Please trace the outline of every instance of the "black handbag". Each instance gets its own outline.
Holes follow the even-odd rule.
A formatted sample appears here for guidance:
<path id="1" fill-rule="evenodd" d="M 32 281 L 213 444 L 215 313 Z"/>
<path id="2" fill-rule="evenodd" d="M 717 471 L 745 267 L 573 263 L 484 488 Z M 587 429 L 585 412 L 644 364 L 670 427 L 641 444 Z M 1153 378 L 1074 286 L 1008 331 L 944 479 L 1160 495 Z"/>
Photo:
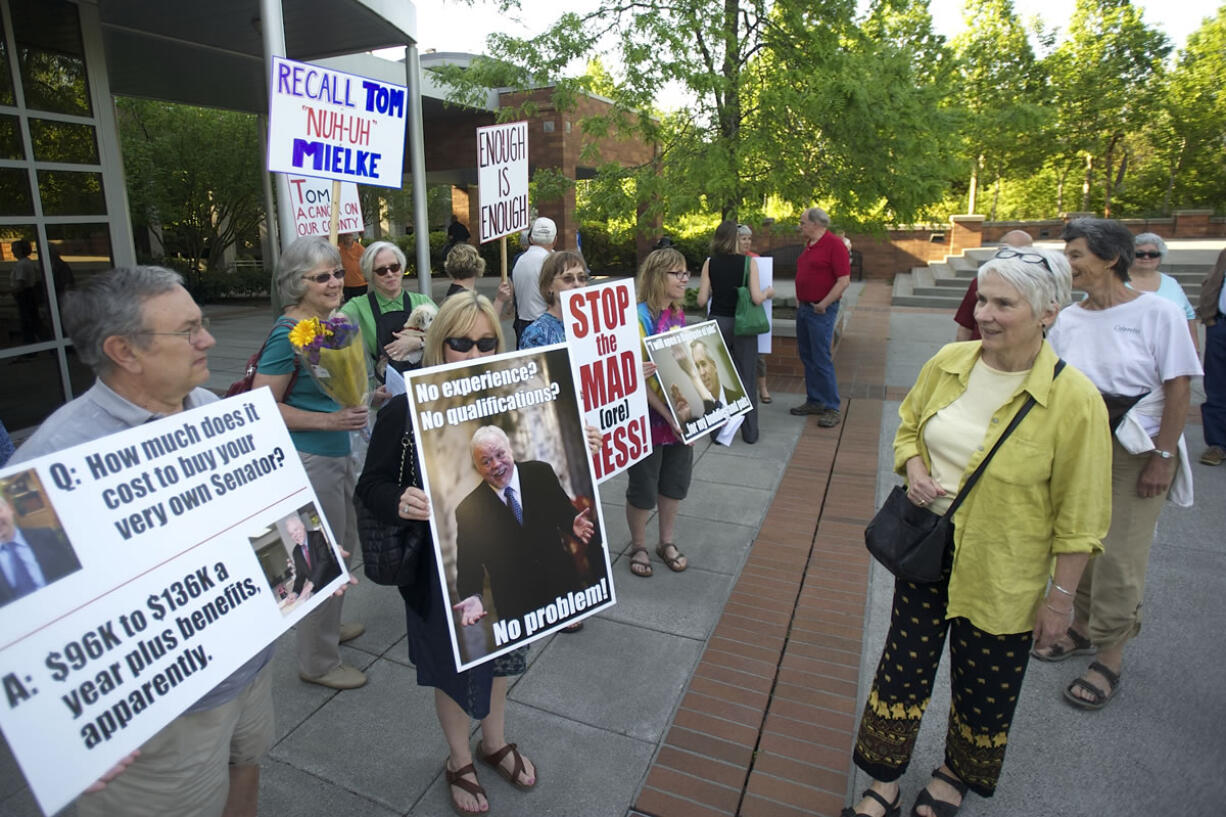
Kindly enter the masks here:
<path id="1" fill-rule="evenodd" d="M 424 548 L 429 547 L 428 527 L 425 522 L 413 521 L 403 524 L 387 524 L 367 508 L 360 498 L 355 495 L 354 502 L 358 537 L 362 548 L 363 570 L 368 579 L 377 584 L 402 587 L 414 584 Z M 397 484 L 401 489 L 417 484 L 416 456 L 411 428 L 407 428 L 401 440 L 401 458 Z M 409 478 L 405 480 L 405 462 L 409 462 Z"/>
<path id="2" fill-rule="evenodd" d="M 909 501 L 904 486 L 895 486 L 865 530 L 865 544 L 870 553 L 897 578 L 919 584 L 935 583 L 940 579 L 946 546 L 953 527 L 954 515 L 997 451 L 1033 407 L 1035 400 L 1031 395 L 1019 410 L 991 450 L 972 474 L 944 514 L 940 516 Z M 1053 382 L 1067 364 L 1061 358 L 1053 369 Z"/>

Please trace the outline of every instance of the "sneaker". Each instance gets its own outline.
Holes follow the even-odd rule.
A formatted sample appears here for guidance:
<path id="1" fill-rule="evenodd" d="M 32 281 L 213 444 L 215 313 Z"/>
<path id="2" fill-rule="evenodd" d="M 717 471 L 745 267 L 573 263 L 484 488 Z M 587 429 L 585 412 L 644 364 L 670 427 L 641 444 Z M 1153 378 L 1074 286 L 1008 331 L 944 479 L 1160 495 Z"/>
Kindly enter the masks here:
<path id="1" fill-rule="evenodd" d="M 798 406 L 794 407 L 789 410 L 790 414 L 798 416 L 811 415 L 820 415 L 826 410 L 822 405 L 811 402 L 806 402 Z"/>
<path id="2" fill-rule="evenodd" d="M 1201 455 L 1199 461 L 1202 464 L 1213 466 L 1221 465 L 1226 459 L 1226 450 L 1219 446 L 1209 446 Z"/>
<path id="3" fill-rule="evenodd" d="M 817 426 L 824 428 L 829 428 L 837 426 L 841 421 L 841 413 L 836 409 L 826 409 L 817 417 Z"/>
<path id="4" fill-rule="evenodd" d="M 344 643 L 360 636 L 365 632 L 365 625 L 359 622 L 341 623 L 339 630 L 339 642 Z"/>
<path id="5" fill-rule="evenodd" d="M 353 667 L 341 664 L 324 675 L 316 677 L 309 677 L 301 673 L 299 677 L 302 681 L 338 690 L 347 690 L 361 687 L 368 681 L 364 673 Z"/>

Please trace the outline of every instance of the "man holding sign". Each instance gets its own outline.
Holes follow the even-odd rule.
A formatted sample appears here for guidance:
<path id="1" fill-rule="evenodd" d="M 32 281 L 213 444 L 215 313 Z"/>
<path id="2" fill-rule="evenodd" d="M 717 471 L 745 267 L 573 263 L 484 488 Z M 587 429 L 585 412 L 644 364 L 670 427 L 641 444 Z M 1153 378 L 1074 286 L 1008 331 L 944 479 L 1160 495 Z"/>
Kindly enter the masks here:
<path id="1" fill-rule="evenodd" d="M 218 400 L 215 395 L 199 386 L 209 377 L 207 354 L 215 342 L 201 313 L 177 273 L 158 267 L 135 267 L 98 275 L 65 297 L 63 320 L 80 359 L 96 373 L 96 383 L 84 394 L 57 410 L 14 455 L 12 465 Z M 256 814 L 260 761 L 271 744 L 274 732 L 269 664 L 274 648 L 270 643 L 145 744 L 133 764 L 97 792 L 84 794 L 77 802 L 79 817 L 204 816 Z"/>

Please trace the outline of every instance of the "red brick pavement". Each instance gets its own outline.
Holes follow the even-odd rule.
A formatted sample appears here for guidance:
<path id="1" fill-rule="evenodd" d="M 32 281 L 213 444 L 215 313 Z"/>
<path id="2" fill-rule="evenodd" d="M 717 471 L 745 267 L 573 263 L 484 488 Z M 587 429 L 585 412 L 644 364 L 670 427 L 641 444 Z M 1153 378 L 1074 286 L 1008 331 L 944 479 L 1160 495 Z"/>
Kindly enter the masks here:
<path id="1" fill-rule="evenodd" d="M 844 421 L 839 427 L 823 430 L 808 420 L 750 553 L 630 814 L 646 817 L 798 817 L 802 815 L 837 815 L 845 803 L 851 769 L 850 759 L 857 719 L 856 702 L 869 563 L 861 533 L 874 511 L 878 440 L 883 399 L 900 399 L 902 395 L 883 387 L 890 291 L 886 283 L 871 281 L 864 287 L 835 357 L 844 401 Z M 772 364 L 770 387 L 777 390 L 804 393 L 794 371 Z"/>

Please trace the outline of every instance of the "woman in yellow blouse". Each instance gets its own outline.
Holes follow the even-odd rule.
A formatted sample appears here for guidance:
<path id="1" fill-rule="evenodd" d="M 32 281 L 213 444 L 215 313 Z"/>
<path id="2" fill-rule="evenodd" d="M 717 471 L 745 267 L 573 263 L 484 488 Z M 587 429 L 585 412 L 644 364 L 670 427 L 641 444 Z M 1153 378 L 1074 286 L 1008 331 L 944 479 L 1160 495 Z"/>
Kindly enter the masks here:
<path id="1" fill-rule="evenodd" d="M 1057 357 L 1043 335 L 1071 294 L 1069 265 L 1062 256 L 1029 247 L 1021 251 L 1006 247 L 980 269 L 976 317 L 983 340 L 949 344 L 925 364 L 900 409 L 901 425 L 894 440 L 895 469 L 906 477 L 910 501 L 941 515 L 1030 396 L 1036 404 L 1001 447 L 954 515 L 941 578 L 931 585 L 896 580 L 890 629 L 860 724 L 853 760 L 874 780 L 858 804 L 843 815 L 898 815 L 902 798 L 898 781 L 906 770 L 949 632 L 952 692 L 944 761 L 915 802 L 912 815 L 951 817 L 968 789 L 988 798 L 994 793 L 1032 642 L 1048 645 L 1067 630 L 1073 610 L 1071 595 L 1091 554 L 1099 551 L 1109 522 L 1111 452 L 1106 409 L 1095 386 L 1070 365 L 1055 377 Z"/>

